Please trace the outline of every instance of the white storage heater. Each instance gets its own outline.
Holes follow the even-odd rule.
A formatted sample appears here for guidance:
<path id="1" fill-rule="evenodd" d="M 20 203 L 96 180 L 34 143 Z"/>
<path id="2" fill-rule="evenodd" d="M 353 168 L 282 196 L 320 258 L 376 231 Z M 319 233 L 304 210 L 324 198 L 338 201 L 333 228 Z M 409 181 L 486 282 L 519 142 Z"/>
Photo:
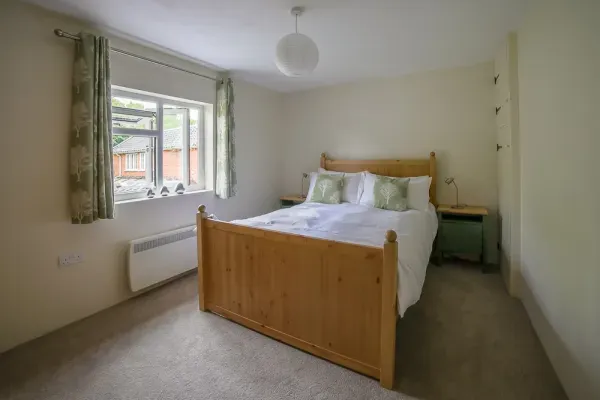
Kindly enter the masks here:
<path id="1" fill-rule="evenodd" d="M 196 244 L 196 238 L 195 225 L 132 241 L 129 244 L 129 255 L 128 264 L 130 287 L 133 292 L 149 287 L 197 267 Z"/>

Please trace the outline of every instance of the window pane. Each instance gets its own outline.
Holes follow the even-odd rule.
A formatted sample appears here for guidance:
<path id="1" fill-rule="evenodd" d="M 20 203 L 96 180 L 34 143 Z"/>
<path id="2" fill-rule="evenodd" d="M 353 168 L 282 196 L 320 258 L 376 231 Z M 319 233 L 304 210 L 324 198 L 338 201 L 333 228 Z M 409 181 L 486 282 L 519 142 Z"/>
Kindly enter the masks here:
<path id="1" fill-rule="evenodd" d="M 114 128 L 128 128 L 154 130 L 158 129 L 156 113 L 157 107 L 156 103 L 118 96 L 112 96 L 112 122 Z"/>
<path id="2" fill-rule="evenodd" d="M 143 197 L 150 188 L 156 190 L 155 170 L 154 166 L 155 162 L 155 139 L 151 137 L 123 135 L 113 135 L 113 166 L 115 181 L 115 194 L 118 200 L 124 200 L 128 198 Z"/>
<path id="3" fill-rule="evenodd" d="M 187 186 L 184 180 L 184 162 L 182 149 L 185 147 L 184 138 L 184 122 L 186 110 L 188 109 L 172 105 L 164 105 L 163 120 L 164 129 L 163 132 L 163 183 L 169 190 L 173 194 L 178 183 L 182 183 Z"/>
<path id="4" fill-rule="evenodd" d="M 199 156 L 203 153 L 203 142 L 204 138 L 201 134 L 202 130 L 201 131 L 200 111 L 197 109 L 190 109 L 190 149 L 189 158 L 190 162 L 189 167 L 189 179 L 190 185 L 200 185 L 199 174 L 204 174 L 204 169 L 201 163 L 203 159 Z"/>
<path id="5" fill-rule="evenodd" d="M 163 139 L 163 184 L 168 187 L 171 193 L 174 191 L 178 183 L 183 183 L 186 188 L 191 184 L 197 184 L 198 180 L 198 139 L 199 109 L 173 105 L 165 104 L 163 115 L 164 132 Z"/>

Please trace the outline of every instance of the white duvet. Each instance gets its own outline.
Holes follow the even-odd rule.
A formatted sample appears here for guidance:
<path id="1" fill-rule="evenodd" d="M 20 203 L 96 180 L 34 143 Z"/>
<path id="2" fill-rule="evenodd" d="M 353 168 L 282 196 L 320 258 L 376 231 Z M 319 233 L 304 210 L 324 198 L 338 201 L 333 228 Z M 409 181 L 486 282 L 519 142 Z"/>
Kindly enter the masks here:
<path id="1" fill-rule="evenodd" d="M 314 203 L 304 203 L 296 206 L 249 219 L 232 221 L 237 224 L 290 233 L 345 242 L 378 246 L 383 246 L 386 231 L 392 229 L 398 234 L 399 272 L 398 297 L 399 301 L 399 315 L 403 316 L 407 308 L 419 300 L 424 282 L 427 268 L 438 223 L 434 206 L 430 204 L 427 211 L 408 210 L 401 212 L 384 210 L 367 206 L 348 203 L 333 205 Z"/>

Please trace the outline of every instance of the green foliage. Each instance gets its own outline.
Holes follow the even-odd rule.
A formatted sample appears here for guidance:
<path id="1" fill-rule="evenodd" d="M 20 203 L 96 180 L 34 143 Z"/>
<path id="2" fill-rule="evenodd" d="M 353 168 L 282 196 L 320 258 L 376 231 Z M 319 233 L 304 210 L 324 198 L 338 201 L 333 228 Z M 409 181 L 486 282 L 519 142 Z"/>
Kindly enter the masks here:
<path id="1" fill-rule="evenodd" d="M 112 99 L 112 106 L 115 107 L 120 107 L 134 109 L 140 110 L 144 110 L 145 109 L 143 104 L 141 103 L 136 103 L 132 101 L 126 104 L 122 102 L 118 99 L 114 97 Z"/>
<path id="2" fill-rule="evenodd" d="M 182 122 L 180 118 L 179 120 L 177 115 L 164 115 L 163 117 L 163 121 L 164 129 L 170 129 L 178 127 L 182 125 Z"/>
<path id="3" fill-rule="evenodd" d="M 178 115 L 164 115 L 163 120 L 164 130 L 180 127 L 183 125 L 182 118 L 182 116 Z M 190 126 L 193 126 L 197 124 L 197 120 L 193 119 L 190 119 Z"/>
<path id="4" fill-rule="evenodd" d="M 112 143 L 113 147 L 127 139 L 129 137 L 126 135 L 113 135 L 112 139 Z"/>
<path id="5" fill-rule="evenodd" d="M 120 101 L 116 98 L 113 97 L 112 100 L 112 106 L 115 107 L 125 107 L 125 104 Z"/>

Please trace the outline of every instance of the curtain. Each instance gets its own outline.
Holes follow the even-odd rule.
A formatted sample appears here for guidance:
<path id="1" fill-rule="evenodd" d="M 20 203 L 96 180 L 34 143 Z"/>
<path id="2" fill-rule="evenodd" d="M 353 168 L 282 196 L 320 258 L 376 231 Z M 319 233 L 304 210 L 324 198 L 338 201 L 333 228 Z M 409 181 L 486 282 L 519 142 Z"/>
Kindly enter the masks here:
<path id="1" fill-rule="evenodd" d="M 114 219 L 114 196 L 112 154 L 112 129 L 109 45 L 108 39 L 80 32 L 80 41 L 76 41 L 76 46 L 73 73 L 71 129 L 70 140 L 70 189 L 71 219 L 73 224 L 88 224 L 100 219 Z"/>
<path id="2" fill-rule="evenodd" d="M 234 99 L 234 90 L 232 80 L 228 78 L 218 83 L 217 96 L 217 159 L 216 182 L 216 195 L 223 199 L 235 196 L 237 192 L 235 149 L 235 144 Z"/>

